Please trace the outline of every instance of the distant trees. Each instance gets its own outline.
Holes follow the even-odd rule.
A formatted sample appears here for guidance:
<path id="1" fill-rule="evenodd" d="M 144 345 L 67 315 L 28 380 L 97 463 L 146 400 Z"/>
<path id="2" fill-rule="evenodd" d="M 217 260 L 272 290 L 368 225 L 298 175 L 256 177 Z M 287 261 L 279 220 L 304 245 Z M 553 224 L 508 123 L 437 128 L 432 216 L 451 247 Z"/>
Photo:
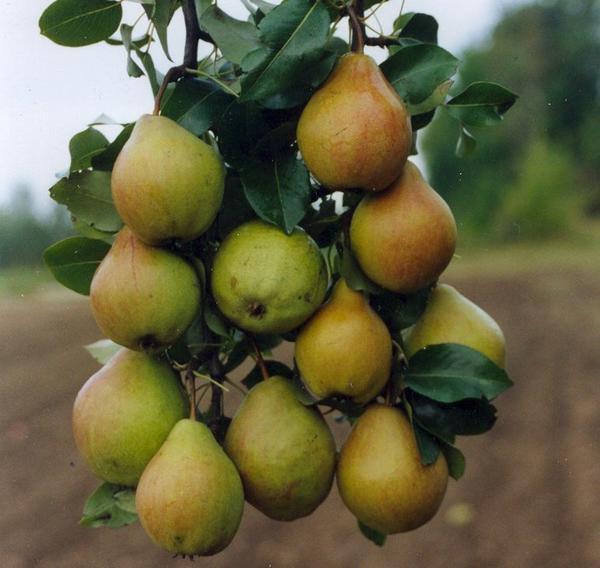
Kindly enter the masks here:
<path id="1" fill-rule="evenodd" d="M 0 207 L 0 269 L 15 266 L 38 265 L 42 263 L 41 256 L 44 250 L 57 239 L 61 239 L 72 233 L 71 223 L 68 216 L 63 209 L 57 206 L 44 215 L 36 213 L 33 206 L 33 200 L 30 189 L 24 185 L 16 187 L 12 197 L 8 204 Z"/>
<path id="2" fill-rule="evenodd" d="M 480 76 L 483 71 L 522 96 L 501 128 L 477 132 L 480 145 L 477 151 L 462 160 L 456 160 L 446 142 L 456 124 L 440 112 L 423 142 L 432 184 L 449 202 L 463 228 L 468 231 L 485 231 L 489 237 L 502 238 L 546 236 L 566 231 L 578 212 L 600 215 L 600 82 L 598 73 L 600 58 L 600 6 L 596 0 L 548 0 L 523 7 L 507 14 L 497 26 L 489 42 L 464 54 L 458 89 Z"/>

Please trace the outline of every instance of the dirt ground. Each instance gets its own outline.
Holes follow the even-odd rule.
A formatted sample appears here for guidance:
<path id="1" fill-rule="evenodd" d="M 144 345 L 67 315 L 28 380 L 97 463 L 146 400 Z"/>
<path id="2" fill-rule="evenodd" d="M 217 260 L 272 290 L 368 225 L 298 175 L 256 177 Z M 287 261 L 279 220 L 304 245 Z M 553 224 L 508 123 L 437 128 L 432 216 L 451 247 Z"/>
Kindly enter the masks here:
<path id="1" fill-rule="evenodd" d="M 505 329 L 509 346 L 509 371 L 517 386 L 498 401 L 500 419 L 491 434 L 463 440 L 460 445 L 467 457 L 467 473 L 459 483 L 451 481 L 442 510 L 430 524 L 414 532 L 390 538 L 382 550 L 360 536 L 353 518 L 343 507 L 335 489 L 313 516 L 288 524 L 271 521 L 247 505 L 241 528 L 229 549 L 213 558 L 195 560 L 196 565 L 211 567 L 400 567 L 600 567 L 600 274 L 598 270 L 541 270 L 490 278 L 452 279 L 467 295 L 487 309 Z M 99 338 L 85 301 L 34 296 L 0 303 L 0 504 L 0 568 L 42 567 L 145 568 L 186 565 L 190 561 L 174 560 L 151 544 L 138 525 L 118 530 L 81 528 L 77 523 L 85 498 L 97 484 L 76 453 L 70 430 L 70 412 L 75 393 L 97 366 L 80 346 Z"/>

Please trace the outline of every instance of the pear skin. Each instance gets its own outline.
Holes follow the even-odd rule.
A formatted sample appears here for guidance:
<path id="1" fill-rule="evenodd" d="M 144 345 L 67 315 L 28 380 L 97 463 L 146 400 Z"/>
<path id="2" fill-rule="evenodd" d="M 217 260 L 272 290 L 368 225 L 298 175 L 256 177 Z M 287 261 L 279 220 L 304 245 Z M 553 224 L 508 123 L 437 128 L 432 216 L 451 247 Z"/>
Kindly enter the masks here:
<path id="1" fill-rule="evenodd" d="M 93 315 L 101 331 L 114 342 L 134 350 L 159 350 L 172 344 L 182 335 L 193 320 L 200 306 L 201 298 L 200 284 L 194 268 L 185 260 L 165 250 L 148 246 L 138 239 L 126 226 L 119 232 L 112 247 L 96 271 L 91 284 L 90 298 Z"/>
<path id="2" fill-rule="evenodd" d="M 365 196 L 356 209 L 352 218 L 350 232 L 352 249 L 360 266 L 369 278 L 384 288 L 393 292 L 406 294 L 413 293 L 433 283 L 446 268 L 453 256 L 456 247 L 457 231 L 455 220 L 447 204 L 425 181 L 417 167 L 408 160 L 400 178 L 384 192 Z"/>
<path id="3" fill-rule="evenodd" d="M 224 166 L 213 148 L 170 119 L 162 116 L 143 115 L 136 123 L 130 137 L 117 157 L 112 173 L 112 194 L 115 205 L 122 219 L 140 239 L 149 244 L 157 245 L 174 239 L 191 240 L 203 234 L 213 221 L 221 205 L 224 189 Z"/>
<path id="4" fill-rule="evenodd" d="M 466 298 L 450 285 L 440 284 L 432 291 L 425 311 L 417 323 L 408 330 L 405 337 L 405 352 L 409 357 L 421 349 L 431 345 L 443 343 L 455 343 L 465 345 L 482 353 L 500 367 L 504 367 L 505 359 L 505 340 L 502 330 L 493 318 L 478 306 Z"/>
<path id="5" fill-rule="evenodd" d="M 448 468 L 444 457 L 441 453 L 433 464 L 426 466 L 422 465 L 412 427 L 403 412 L 398 409 L 381 405 L 373 405 L 358 419 L 341 451 L 337 469 L 337 483 L 340 495 L 346 506 L 363 524 L 384 534 L 393 534 L 413 530 L 428 522 L 436 513 L 444 497 L 448 479 Z"/>
<path id="6" fill-rule="evenodd" d="M 247 501 L 270 518 L 283 521 L 289 521 L 309 515 L 322 503 L 329 493 L 333 480 L 336 456 L 335 442 L 329 428 L 316 408 L 305 406 L 297 400 L 292 383 L 283 377 L 271 377 L 252 388 L 241 405 L 227 431 L 224 447 L 240 472 Z"/>
<path id="7" fill-rule="evenodd" d="M 79 451 L 93 472 L 103 480 L 120 485 L 135 486 L 146 465 L 159 449 L 174 425 L 187 415 L 189 403 L 177 375 L 167 363 L 159 361 L 145 354 L 122 349 L 103 367 L 87 381 L 77 395 L 74 405 L 72 423 L 75 440 Z"/>
<path id="8" fill-rule="evenodd" d="M 335 287 L 330 300 L 302 327 L 295 344 L 295 358 L 306 387 L 316 398 L 321 399 L 336 394 L 352 397 L 354 401 L 360 404 L 368 402 L 378 394 L 389 379 L 392 360 L 392 342 L 388 329 L 378 315 L 373 311 L 364 295 L 349 288 L 343 279 L 339 279 Z"/>
<path id="9" fill-rule="evenodd" d="M 313 176 L 323 185 L 334 190 L 359 188 L 370 191 L 382 190 L 394 181 L 401 173 L 410 151 L 412 143 L 412 132 L 410 118 L 403 101 L 388 82 L 376 63 L 369 55 L 349 53 L 341 57 L 327 81 L 311 98 L 302 113 L 297 127 L 297 139 L 303 159 Z"/>
<path id="10" fill-rule="evenodd" d="M 177 423 L 163 445 L 144 471 L 136 492 L 136 509 L 143 528 L 155 543 L 168 551 L 176 554 L 209 556 L 217 553 L 227 547 L 237 532 L 242 516 L 244 504 L 243 490 L 239 475 L 230 459 L 226 455 L 206 425 L 189 419 L 184 419 Z"/>
<path id="11" fill-rule="evenodd" d="M 282 333 L 290 331 L 307 320 L 323 301 L 328 285 L 328 274 L 325 262 L 315 242 L 302 230 L 298 228 L 291 235 L 287 235 L 279 228 L 262 221 L 254 220 L 237 227 L 223 241 L 214 260 L 211 278 L 213 295 L 219 308 L 225 316 L 241 329 L 255 333 Z"/>

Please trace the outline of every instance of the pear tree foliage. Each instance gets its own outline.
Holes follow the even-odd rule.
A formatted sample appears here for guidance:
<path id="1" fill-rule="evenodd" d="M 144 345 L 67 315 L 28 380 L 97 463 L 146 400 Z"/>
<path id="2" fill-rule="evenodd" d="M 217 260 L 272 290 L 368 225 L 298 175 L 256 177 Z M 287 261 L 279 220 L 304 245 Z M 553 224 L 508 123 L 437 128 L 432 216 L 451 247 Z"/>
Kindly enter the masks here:
<path id="1" fill-rule="evenodd" d="M 407 106 L 413 130 L 412 154 L 416 153 L 417 135 L 441 112 L 456 120 L 457 160 L 476 149 L 473 129 L 500 124 L 518 96 L 494 82 L 479 81 L 469 85 L 455 86 L 460 61 L 437 43 L 438 22 L 424 13 L 400 13 L 402 3 L 397 1 L 398 14 L 394 22 L 382 22 L 386 33 L 375 34 L 377 1 L 327 0 L 243 0 L 248 17 L 239 20 L 226 12 L 226 4 L 210 0 L 55 0 L 43 12 L 39 22 L 41 33 L 57 44 L 76 48 L 99 42 L 123 51 L 123 68 L 132 79 L 145 77 L 149 84 L 147 111 L 155 110 L 219 150 L 227 171 L 223 204 L 212 226 L 196 241 L 169 243 L 170 251 L 189 260 L 197 268 L 203 291 L 203 307 L 182 337 L 161 355 L 184 375 L 190 370 L 214 392 L 208 404 L 198 405 L 197 416 L 222 440 L 231 418 L 223 414 L 222 397 L 227 394 L 229 375 L 248 359 L 254 366 L 237 387 L 247 391 L 268 375 L 289 377 L 302 404 L 332 410 L 337 420 L 355 423 L 365 408 L 347 397 L 335 396 L 316 401 L 304 387 L 298 370 L 279 361 L 272 353 L 282 342 L 294 341 L 297 333 L 250 335 L 226 319 L 215 303 L 207 276 L 219 245 L 234 228 L 257 217 L 290 235 L 298 225 L 316 241 L 326 262 L 332 281 L 342 276 L 351 289 L 365 293 L 372 308 L 386 324 L 394 343 L 394 360 L 388 385 L 379 395 L 408 413 L 424 465 L 433 463 L 441 451 L 455 480 L 463 474 L 466 460 L 456 446 L 456 436 L 482 434 L 493 427 L 497 414 L 492 400 L 512 384 L 505 371 L 476 349 L 449 343 L 421 350 L 408 359 L 403 353 L 403 332 L 421 318 L 432 286 L 407 295 L 385 290 L 365 276 L 348 243 L 348 223 L 363 194 L 359 191 L 331 193 L 311 176 L 298 151 L 296 129 L 303 108 L 331 73 L 339 59 L 353 48 L 345 40 L 352 13 L 367 34 L 364 40 L 368 50 L 384 55 L 380 69 Z M 111 109 L 99 108 L 99 118 L 76 133 L 69 143 L 70 161 L 67 174 L 50 189 L 51 198 L 68 208 L 78 235 L 53 244 L 43 257 L 59 283 L 80 294 L 88 295 L 94 274 L 123 224 L 111 198 L 111 172 L 116 159 L 131 133 L 137 116 L 120 125 L 108 117 Z M 82 522 L 86 526 L 122 526 L 136 521 L 133 490 L 105 483 L 87 501 Z M 171 69 L 158 69 L 152 56 L 160 49 L 171 59 L 168 29 L 183 14 L 186 26 L 185 60 Z M 118 347 L 105 339 L 87 348 L 103 364 Z M 361 532 L 379 546 L 385 542 L 385 535 L 361 523 Z M 139 18 L 125 22 L 122 1 L 129 1 L 139 8 Z M 120 130 L 111 141 L 104 135 L 106 125 Z M 207 48 L 205 57 L 197 58 L 198 41 Z"/>

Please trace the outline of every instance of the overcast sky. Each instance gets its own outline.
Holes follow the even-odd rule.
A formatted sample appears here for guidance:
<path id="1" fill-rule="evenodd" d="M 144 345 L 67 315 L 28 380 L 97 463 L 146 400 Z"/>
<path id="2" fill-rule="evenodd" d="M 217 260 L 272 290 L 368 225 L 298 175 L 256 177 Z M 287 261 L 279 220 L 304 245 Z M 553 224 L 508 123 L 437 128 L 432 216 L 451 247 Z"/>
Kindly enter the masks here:
<path id="1" fill-rule="evenodd" d="M 145 78 L 134 79 L 126 76 L 124 50 L 102 43 L 82 48 L 68 48 L 59 46 L 39 35 L 38 17 L 51 0 L 3 0 L 0 17 L 0 204 L 4 203 L 17 183 L 25 183 L 31 186 L 40 205 L 47 202 L 47 189 L 56 181 L 55 174 L 67 167 L 69 162 L 68 141 L 73 134 L 83 129 L 103 112 L 121 122 L 129 122 L 152 109 L 152 94 Z M 456 54 L 472 43 L 485 40 L 491 28 L 505 10 L 525 0 L 406 0 L 404 11 L 420 11 L 434 15 L 440 23 L 439 41 L 441 45 Z M 183 27 L 179 14 L 170 35 L 171 53 L 177 62 L 182 54 Z M 391 0 L 376 13 L 386 28 L 398 14 L 401 0 Z M 245 19 L 247 13 L 239 0 L 219 0 L 219 6 L 232 15 Z M 125 2 L 127 20 L 132 21 L 141 9 L 138 3 Z M 159 46 L 152 48 L 158 67 L 163 71 L 168 68 L 168 61 L 160 55 Z"/>

